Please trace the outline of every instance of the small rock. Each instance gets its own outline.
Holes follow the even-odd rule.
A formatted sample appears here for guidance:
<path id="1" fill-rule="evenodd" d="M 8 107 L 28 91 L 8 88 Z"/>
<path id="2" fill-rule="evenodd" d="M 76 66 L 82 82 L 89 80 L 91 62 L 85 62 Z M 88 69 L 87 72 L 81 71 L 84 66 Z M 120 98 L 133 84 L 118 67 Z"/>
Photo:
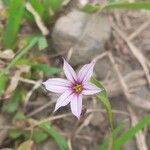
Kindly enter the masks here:
<path id="1" fill-rule="evenodd" d="M 77 10 L 73 10 L 67 15 L 62 17 L 57 21 L 53 30 L 52 36 L 53 44 L 54 49 L 59 52 L 66 50 L 66 51 L 70 49 L 71 48 L 73 48 L 73 53 L 70 62 L 72 65 L 76 65 L 82 63 L 87 63 L 92 60 L 91 59 L 105 51 L 105 44 L 107 40 L 108 40 L 110 36 L 111 30 L 110 24 L 107 18 L 102 15 L 90 14 L 85 13 Z"/>

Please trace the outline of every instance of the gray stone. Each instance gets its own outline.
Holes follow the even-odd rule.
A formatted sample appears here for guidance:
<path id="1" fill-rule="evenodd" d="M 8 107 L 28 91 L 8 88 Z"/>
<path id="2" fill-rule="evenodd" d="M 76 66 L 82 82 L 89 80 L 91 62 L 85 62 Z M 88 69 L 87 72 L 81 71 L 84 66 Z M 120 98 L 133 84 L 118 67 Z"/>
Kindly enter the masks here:
<path id="1" fill-rule="evenodd" d="M 88 14 L 77 10 L 73 10 L 65 16 L 61 17 L 56 23 L 54 27 L 52 35 L 53 45 L 54 49 L 59 52 L 66 50 L 66 51 L 70 49 L 71 48 L 73 48 L 73 53 L 71 58 L 70 61 L 72 65 L 76 65 L 82 63 L 87 63 L 92 60 L 91 59 L 105 51 L 105 44 L 106 42 L 109 38 L 111 29 L 110 24 L 107 18 L 102 15 L 94 14 Z"/>

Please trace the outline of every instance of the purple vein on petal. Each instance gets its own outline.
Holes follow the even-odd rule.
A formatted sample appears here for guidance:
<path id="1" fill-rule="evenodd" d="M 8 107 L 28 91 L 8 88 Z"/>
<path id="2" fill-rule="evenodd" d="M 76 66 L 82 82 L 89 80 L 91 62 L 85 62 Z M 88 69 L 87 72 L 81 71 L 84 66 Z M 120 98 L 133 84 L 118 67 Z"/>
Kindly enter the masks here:
<path id="1" fill-rule="evenodd" d="M 55 106 L 55 110 L 54 111 L 58 110 L 60 107 L 65 106 L 68 104 L 69 104 L 69 103 L 73 97 L 73 95 L 71 91 L 69 90 L 67 91 L 60 96 L 57 101 Z"/>
<path id="2" fill-rule="evenodd" d="M 45 85 L 45 86 L 47 90 L 57 93 L 62 93 L 67 90 L 68 90 L 71 84 L 71 82 L 67 80 L 59 78 L 51 78 L 53 79 L 49 79 L 45 82 L 42 83 Z"/>
<path id="3" fill-rule="evenodd" d="M 78 94 L 74 94 L 74 96 L 72 100 L 71 101 L 71 110 L 74 115 L 79 119 L 80 116 L 82 111 L 82 94 L 76 95 Z"/>
<path id="4" fill-rule="evenodd" d="M 82 67 L 79 72 L 78 75 L 79 80 L 84 82 L 85 81 L 89 80 L 91 77 L 93 73 L 93 69 L 95 64 L 95 62 L 91 62 L 90 64 L 87 64 Z"/>
<path id="5" fill-rule="evenodd" d="M 98 93 L 102 91 L 102 89 L 101 89 L 95 85 L 91 83 L 84 83 L 83 87 L 84 89 L 82 92 L 83 95 L 90 95 Z"/>
<path id="6" fill-rule="evenodd" d="M 68 80 L 69 80 L 73 82 L 77 80 L 77 77 L 75 72 L 73 68 L 67 63 L 65 59 L 64 60 L 64 67 L 63 65 L 64 72 Z"/>

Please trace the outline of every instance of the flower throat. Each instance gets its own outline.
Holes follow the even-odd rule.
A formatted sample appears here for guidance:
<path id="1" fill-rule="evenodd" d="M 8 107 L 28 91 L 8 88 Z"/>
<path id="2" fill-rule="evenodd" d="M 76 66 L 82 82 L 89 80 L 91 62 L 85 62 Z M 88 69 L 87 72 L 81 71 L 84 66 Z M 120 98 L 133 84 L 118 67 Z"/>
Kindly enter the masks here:
<path id="1" fill-rule="evenodd" d="M 73 90 L 77 93 L 81 93 L 83 89 L 82 85 L 80 84 L 76 84 L 73 86 Z"/>

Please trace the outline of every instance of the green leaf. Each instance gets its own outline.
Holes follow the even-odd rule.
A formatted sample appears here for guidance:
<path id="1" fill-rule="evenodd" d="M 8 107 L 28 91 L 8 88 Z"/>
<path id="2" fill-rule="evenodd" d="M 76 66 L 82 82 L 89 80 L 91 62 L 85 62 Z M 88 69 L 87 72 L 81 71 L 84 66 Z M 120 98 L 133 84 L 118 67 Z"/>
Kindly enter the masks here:
<path id="1" fill-rule="evenodd" d="M 64 137 L 51 125 L 47 122 L 39 125 L 38 126 L 42 129 L 51 137 L 55 140 L 58 145 L 60 149 L 61 150 L 68 150 L 68 146 L 66 141 Z"/>
<path id="2" fill-rule="evenodd" d="M 22 132 L 20 130 L 16 129 L 13 129 L 8 131 L 8 136 L 12 139 L 16 139 L 22 135 Z"/>
<path id="3" fill-rule="evenodd" d="M 110 3 L 106 4 L 105 8 L 119 8 L 134 9 L 150 9 L 150 2 L 135 2 L 131 3 L 127 2 L 117 2 L 115 3 Z"/>
<path id="4" fill-rule="evenodd" d="M 13 48 L 15 43 L 18 31 L 20 27 L 22 18 L 24 13 L 24 1 L 22 0 L 12 0 L 10 6 L 8 14 L 8 20 L 7 24 L 6 29 L 4 32 L 3 40 L 4 44 L 4 47 L 7 48 Z"/>
<path id="5" fill-rule="evenodd" d="M 99 4 L 91 4 L 90 3 L 86 4 L 82 9 L 81 7 L 82 11 L 84 11 L 88 13 L 93 13 L 101 9 L 102 6 Z"/>
<path id="6" fill-rule="evenodd" d="M 19 111 L 18 111 L 13 118 L 14 123 L 16 120 L 21 120 L 25 119 L 25 116 L 23 112 Z"/>
<path id="7" fill-rule="evenodd" d="M 31 134 L 31 132 L 32 131 L 25 131 L 22 133 L 25 139 L 27 140 L 31 138 L 31 135 L 32 134 L 32 138 L 34 142 L 38 143 L 43 141 L 47 139 L 48 138 L 48 134 L 42 130 L 37 128 L 34 128 L 33 132 Z"/>
<path id="8" fill-rule="evenodd" d="M 43 141 L 47 139 L 48 138 L 48 134 L 47 134 L 41 130 L 37 129 L 39 130 L 35 129 L 33 132 L 33 140 L 38 143 Z"/>
<path id="9" fill-rule="evenodd" d="M 43 14 L 43 19 L 47 21 L 50 21 L 50 12 L 49 14 L 50 8 L 50 0 L 44 0 L 44 14 L 43 12 L 44 16 Z"/>
<path id="10" fill-rule="evenodd" d="M 34 9 L 34 11 L 35 9 L 37 13 L 42 17 L 44 14 L 44 3 L 42 1 L 44 0 L 40 1 L 42 0 L 29 0 L 29 1 Z"/>
<path id="11" fill-rule="evenodd" d="M 4 5 L 9 6 L 11 4 L 11 0 L 4 0 L 2 1 Z"/>
<path id="12" fill-rule="evenodd" d="M 135 2 L 131 3 L 127 2 L 109 2 L 111 3 L 103 4 L 90 4 L 90 3 L 86 5 L 81 9 L 84 11 L 90 13 L 92 13 L 105 8 L 110 8 L 108 9 L 112 8 L 116 8 L 129 9 L 150 9 L 150 2 Z"/>
<path id="13" fill-rule="evenodd" d="M 50 17 L 49 15 L 50 3 L 51 0 L 41 0 L 43 1 L 39 0 L 29 0 L 29 1 L 34 9 L 39 15 L 42 19 L 42 20 L 47 21 L 49 21 Z M 26 10 L 24 15 L 25 17 L 26 18 L 31 21 L 34 21 L 34 17 L 33 16 L 30 12 L 27 11 Z"/>
<path id="14" fill-rule="evenodd" d="M 5 102 L 3 106 L 3 110 L 9 113 L 12 113 L 16 111 L 18 107 L 19 103 L 22 99 L 22 90 L 19 88 L 17 88 L 13 93 L 12 97 L 7 101 Z"/>
<path id="15" fill-rule="evenodd" d="M 59 73 L 63 70 L 61 69 L 56 67 L 52 67 L 47 64 L 39 63 L 30 59 L 22 59 L 20 60 L 15 64 L 20 65 L 25 65 L 23 64 L 31 66 L 31 68 L 37 71 L 41 71 L 46 75 L 50 75 L 54 74 Z"/>
<path id="16" fill-rule="evenodd" d="M 36 70 L 41 71 L 46 75 L 50 75 L 58 73 L 62 71 L 60 68 L 52 67 L 48 66 L 50 65 L 38 63 L 37 64 L 33 64 L 32 67 L 32 68 Z"/>
<path id="17" fill-rule="evenodd" d="M 107 93 L 105 89 L 101 83 L 93 77 L 92 78 L 92 82 L 97 86 L 102 89 L 102 90 L 100 93 L 96 94 L 96 98 L 97 96 L 98 100 L 100 100 L 101 104 L 102 103 L 106 110 L 109 118 L 109 123 L 110 121 L 111 128 L 113 128 L 112 121 L 112 112 L 111 105 L 108 98 Z"/>
<path id="18" fill-rule="evenodd" d="M 43 36 L 42 35 L 39 39 L 38 45 L 40 50 L 42 50 L 48 47 L 47 39 Z"/>
<path id="19" fill-rule="evenodd" d="M 113 150 L 120 150 L 123 145 L 128 141 L 134 137 L 136 133 L 137 133 L 147 125 L 150 125 L 150 114 L 147 115 L 140 120 L 136 125 L 132 127 L 127 131 L 123 133 L 122 134 L 121 136 L 114 141 L 113 146 Z"/>
<path id="20" fill-rule="evenodd" d="M 7 78 L 5 75 L 2 75 L 0 78 L 0 97 L 2 95 L 4 91 L 6 86 Z"/>
<path id="21" fill-rule="evenodd" d="M 55 12 L 59 10 L 62 4 L 63 0 L 51 0 L 49 1 L 50 5 L 50 9 L 51 8 L 53 12 Z"/>

